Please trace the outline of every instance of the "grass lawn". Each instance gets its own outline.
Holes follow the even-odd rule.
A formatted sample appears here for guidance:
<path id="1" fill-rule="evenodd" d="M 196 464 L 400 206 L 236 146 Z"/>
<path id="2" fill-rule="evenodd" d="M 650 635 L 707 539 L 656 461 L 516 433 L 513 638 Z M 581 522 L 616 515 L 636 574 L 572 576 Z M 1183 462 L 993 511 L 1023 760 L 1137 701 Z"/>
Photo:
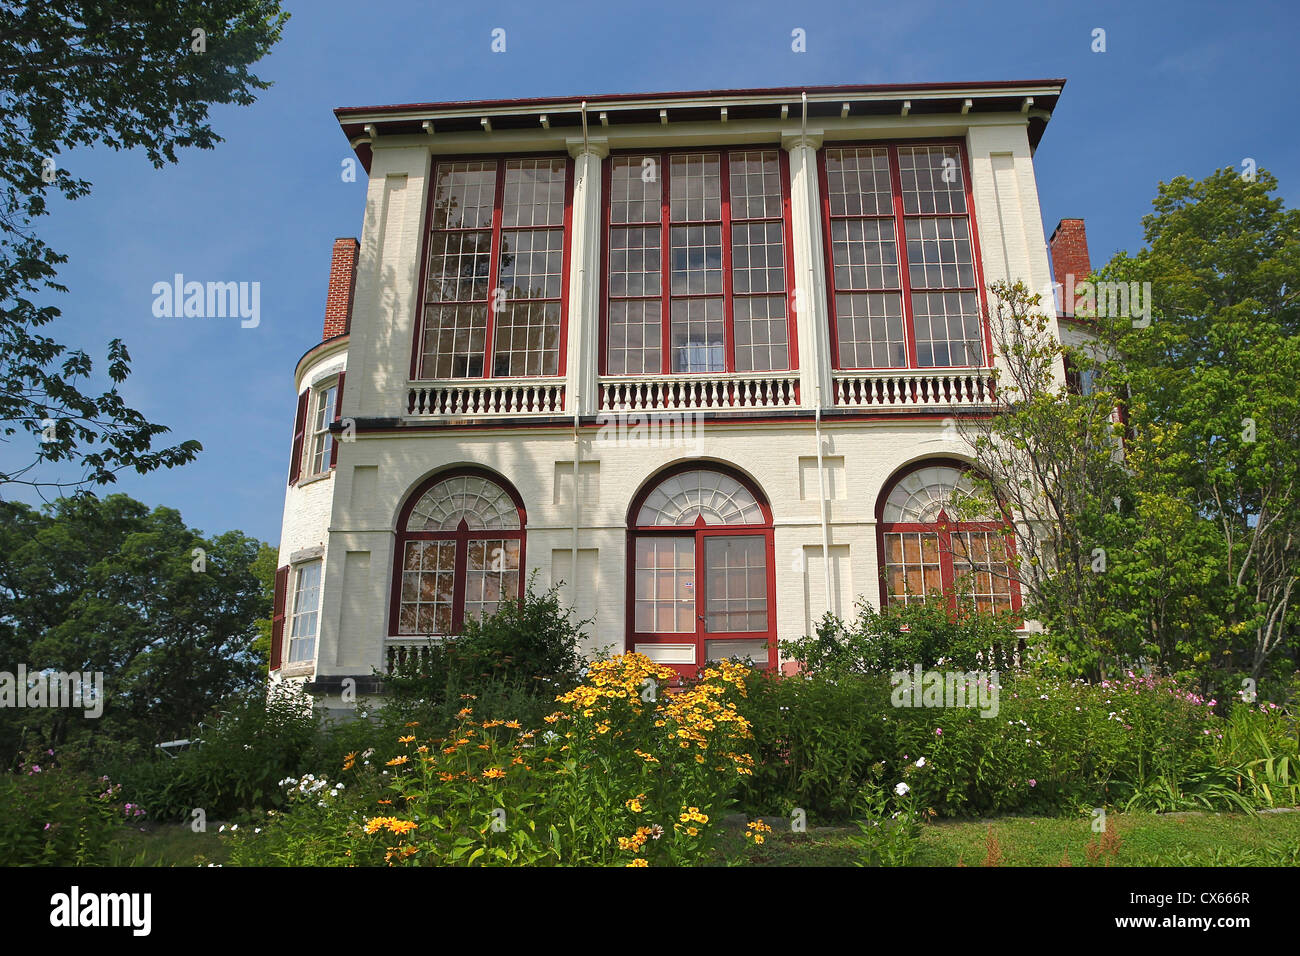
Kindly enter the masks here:
<path id="1" fill-rule="evenodd" d="M 1101 843 L 1087 818 L 1006 817 L 977 821 L 940 821 L 924 826 L 916 866 L 982 866 L 989 855 L 989 833 L 994 834 L 1003 866 L 1059 866 L 1067 851 L 1071 866 L 1209 866 L 1300 865 L 1300 813 L 1174 815 L 1111 814 L 1120 844 L 1090 864 L 1088 843 Z M 854 828 L 817 828 L 805 834 L 773 832 L 762 847 L 750 847 L 741 837 L 729 835 L 723 849 L 732 865 L 783 866 L 852 866 L 858 856 L 847 838 L 858 831 Z"/>
<path id="2" fill-rule="evenodd" d="M 990 828 L 1005 866 L 1059 866 L 1067 851 L 1072 866 L 1207 866 L 1300 865 L 1300 812 L 1269 814 L 1110 814 L 1119 838 L 1118 847 L 1089 862 L 1088 844 L 1101 844 L 1086 818 L 1008 817 L 976 821 L 939 821 L 924 826 L 916 866 L 982 866 L 988 857 Z M 732 829 L 722 839 L 721 855 L 729 865 L 762 866 L 853 866 L 858 855 L 848 838 L 858 831 L 851 827 L 827 827 L 800 834 L 774 831 L 763 846 L 751 846 Z M 114 866 L 188 866 L 226 862 L 229 854 L 215 829 L 194 834 L 188 825 L 163 824 L 125 832 L 115 852 Z"/>

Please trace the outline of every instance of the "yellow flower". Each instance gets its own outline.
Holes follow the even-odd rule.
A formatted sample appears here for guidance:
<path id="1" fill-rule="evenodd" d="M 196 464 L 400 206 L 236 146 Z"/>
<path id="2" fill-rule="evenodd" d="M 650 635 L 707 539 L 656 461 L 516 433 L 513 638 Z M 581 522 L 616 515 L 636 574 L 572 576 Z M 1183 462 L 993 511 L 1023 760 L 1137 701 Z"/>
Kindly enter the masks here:
<path id="1" fill-rule="evenodd" d="M 399 737 L 397 742 L 405 744 L 412 742 L 416 739 L 414 735 L 406 735 L 408 736 Z"/>
<path id="2" fill-rule="evenodd" d="M 643 858 L 637 858 L 625 865 L 628 867 L 648 867 L 649 865 L 647 860 Z"/>
<path id="3" fill-rule="evenodd" d="M 409 758 L 404 754 L 386 762 L 388 766 L 398 766 L 407 763 Z"/>
<path id="4" fill-rule="evenodd" d="M 473 710 L 469 707 L 463 708 L 456 714 L 457 718 L 463 719 L 473 714 Z"/>
<path id="5" fill-rule="evenodd" d="M 521 729 L 521 724 L 516 720 L 513 720 L 505 722 L 504 727 L 511 729 Z"/>
<path id="6" fill-rule="evenodd" d="M 699 831 L 696 827 L 688 827 L 686 832 L 693 837 L 698 835 Z"/>
<path id="7" fill-rule="evenodd" d="M 484 771 L 482 775 L 484 779 L 490 780 L 501 779 L 505 777 L 506 775 L 504 770 L 497 768 L 490 768 Z"/>
<path id="8" fill-rule="evenodd" d="M 405 724 L 405 727 L 409 728 L 414 727 L 419 727 L 419 721 L 410 721 Z"/>

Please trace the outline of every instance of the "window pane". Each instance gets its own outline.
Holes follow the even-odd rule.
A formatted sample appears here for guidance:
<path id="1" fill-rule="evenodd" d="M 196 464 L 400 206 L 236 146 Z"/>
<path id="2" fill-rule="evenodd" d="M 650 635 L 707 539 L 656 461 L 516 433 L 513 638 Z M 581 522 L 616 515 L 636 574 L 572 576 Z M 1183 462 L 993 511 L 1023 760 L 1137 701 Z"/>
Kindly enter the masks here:
<path id="1" fill-rule="evenodd" d="M 830 211 L 832 216 L 892 215 L 893 211 L 888 152 L 886 148 L 867 148 L 863 149 L 826 149 L 826 162 Z"/>
<path id="2" fill-rule="evenodd" d="M 717 372 L 725 370 L 724 352 L 725 348 L 723 302 L 721 297 L 705 299 L 673 299 L 670 329 L 674 372 Z"/>
<path id="3" fill-rule="evenodd" d="M 450 633 L 452 604 L 454 593 L 455 541 L 408 541 L 405 545 L 403 568 L 410 569 L 403 572 L 401 603 L 399 613 L 399 633 L 406 634 L 422 633 L 444 635 Z"/>
<path id="4" fill-rule="evenodd" d="M 767 629 L 767 607 L 766 550 L 765 539 L 759 536 L 709 537 L 705 539 L 705 630 L 710 633 L 763 631 Z"/>
<path id="5" fill-rule="evenodd" d="M 719 154 L 676 154 L 670 158 L 670 222 L 686 222 L 715 221 L 721 219 L 721 186 Z"/>
<path id="6" fill-rule="evenodd" d="M 483 305 L 426 306 L 425 314 L 422 371 L 426 377 L 440 378 L 477 377 L 482 375 L 486 340 L 487 306 Z"/>
<path id="7" fill-rule="evenodd" d="M 782 217 L 782 198 L 778 154 L 774 151 L 730 153 L 729 163 L 730 212 L 733 219 L 778 218 Z"/>
<path id="8" fill-rule="evenodd" d="M 903 603 L 920 603 L 926 600 L 932 590 L 942 590 L 938 550 L 938 534 L 929 532 L 904 532 L 884 534 L 886 556 L 885 575 L 889 599 Z"/>
<path id="9" fill-rule="evenodd" d="M 513 303 L 497 315 L 494 336 L 494 376 L 552 376 L 558 374 L 560 339 L 560 305 L 557 301 L 556 302 Z"/>
<path id="10" fill-rule="evenodd" d="M 695 603 L 694 540 L 690 538 L 636 538 L 635 543 L 635 573 L 638 584 L 634 600 L 635 629 L 643 633 L 659 632 L 668 633 L 694 632 Z"/>
<path id="11" fill-rule="evenodd" d="M 912 297 L 917 358 L 917 364 L 922 367 L 965 366 L 980 366 L 983 361 L 983 345 L 977 295 L 972 292 L 952 292 L 948 293 L 915 293 Z"/>
<path id="12" fill-rule="evenodd" d="M 894 368 L 907 366 L 907 355 L 901 308 L 901 296 L 896 293 L 871 293 L 867 294 L 837 295 L 835 301 L 839 366 L 843 368 Z"/>
<path id="13" fill-rule="evenodd" d="M 488 231 L 468 231 L 466 232 L 434 233 L 430 239 L 426 293 L 426 302 L 453 301 L 483 301 L 487 300 L 491 260 L 492 233 Z"/>
<path id="14" fill-rule="evenodd" d="M 517 597 L 517 573 L 519 569 L 519 541 L 514 539 L 470 540 L 468 547 L 464 612 L 466 620 L 487 617 L 496 612 L 501 601 Z"/>
<path id="15" fill-rule="evenodd" d="M 904 214 L 963 214 L 967 211 L 960 152 L 956 145 L 943 146 L 898 147 Z"/>
<path id="16" fill-rule="evenodd" d="M 446 163 L 438 165 L 435 190 L 433 224 L 433 229 L 490 228 L 495 200 L 496 163 L 490 162 Z"/>
<path id="17" fill-rule="evenodd" d="M 898 260 L 893 221 L 888 219 L 865 219 L 861 220 L 836 220 L 831 222 L 831 238 L 835 289 L 840 290 L 879 290 L 899 288 Z"/>
<path id="18" fill-rule="evenodd" d="M 660 296 L 662 292 L 661 232 L 658 228 L 626 227 L 610 229 L 609 270 L 609 289 L 611 297 L 636 296 Z"/>
<path id="19" fill-rule="evenodd" d="M 608 311 L 607 369 L 610 374 L 624 374 L 659 373 L 661 369 L 662 342 L 661 337 L 661 301 L 657 300 L 611 300 Z"/>
<path id="20" fill-rule="evenodd" d="M 910 281 L 913 289 L 973 288 L 975 283 L 968 222 L 964 219 L 941 218 L 937 219 L 907 219 L 905 223 Z"/>
<path id="21" fill-rule="evenodd" d="M 507 298 L 560 299 L 563 273 L 563 232 L 560 228 L 514 232 L 503 232 L 499 267 L 498 284 L 504 290 Z"/>
<path id="22" fill-rule="evenodd" d="M 661 221 L 662 177 L 659 170 L 659 158 L 655 156 L 619 156 L 611 159 L 610 223 L 644 223 Z"/>
<path id="23" fill-rule="evenodd" d="M 566 161 L 558 158 L 509 160 L 505 165 L 502 219 L 503 227 L 563 225 Z"/>
<path id="24" fill-rule="evenodd" d="M 785 292 L 785 260 L 782 222 L 770 222 L 733 225 L 731 232 L 732 242 L 732 291 L 739 294 Z"/>
<path id="25" fill-rule="evenodd" d="M 733 304 L 735 366 L 738 371 L 769 371 L 789 368 L 788 327 L 786 312 L 786 300 L 784 296 L 738 297 Z"/>
<path id="26" fill-rule="evenodd" d="M 723 290 L 721 226 L 686 226 L 672 228 L 670 234 L 672 263 L 670 281 L 671 292 L 675 295 L 694 294 L 721 294 Z"/>

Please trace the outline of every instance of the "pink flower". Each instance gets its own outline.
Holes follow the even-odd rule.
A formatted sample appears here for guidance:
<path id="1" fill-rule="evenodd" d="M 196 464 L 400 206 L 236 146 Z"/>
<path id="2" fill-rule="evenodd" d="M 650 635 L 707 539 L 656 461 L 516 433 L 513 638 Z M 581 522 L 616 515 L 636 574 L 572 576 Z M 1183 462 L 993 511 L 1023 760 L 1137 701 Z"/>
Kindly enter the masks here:
<path id="1" fill-rule="evenodd" d="M 44 828 L 44 830 L 48 830 L 51 828 L 51 824 L 47 823 Z"/>
<path id="2" fill-rule="evenodd" d="M 1028 780 L 1028 783 L 1031 788 L 1036 787 L 1036 783 L 1037 783 L 1036 779 L 1032 778 Z"/>
<path id="3" fill-rule="evenodd" d="M 938 736 L 942 736 L 942 729 L 940 728 L 936 728 L 935 733 Z"/>

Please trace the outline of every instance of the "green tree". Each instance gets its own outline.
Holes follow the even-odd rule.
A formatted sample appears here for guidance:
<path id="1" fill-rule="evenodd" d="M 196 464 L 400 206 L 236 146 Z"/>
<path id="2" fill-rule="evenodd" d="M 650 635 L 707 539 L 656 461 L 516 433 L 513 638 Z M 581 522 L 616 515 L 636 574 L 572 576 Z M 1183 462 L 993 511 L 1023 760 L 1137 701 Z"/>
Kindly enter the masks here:
<path id="1" fill-rule="evenodd" d="M 108 389 L 96 395 L 91 385 L 95 364 L 86 352 L 68 348 L 41 331 L 61 314 L 57 307 L 41 300 L 66 289 L 57 281 L 57 269 L 67 258 L 45 244 L 34 231 L 35 222 L 47 212 L 47 193 L 52 189 L 70 201 L 88 194 L 92 184 L 60 168 L 60 154 L 93 145 L 142 150 L 156 168 L 176 161 L 179 148 L 212 148 L 221 140 L 207 121 L 212 104 L 249 104 L 268 84 L 249 70 L 278 40 L 286 17 L 276 0 L 42 0 L 38 2 L 0 4 L 0 439 L 29 434 L 34 446 L 30 460 L 0 474 L 0 487 L 13 483 L 61 489 L 113 482 L 118 471 L 133 468 L 141 473 L 191 462 L 202 447 L 192 440 L 156 450 L 153 441 L 169 431 L 126 405 L 117 387 L 130 373 L 130 355 L 121 340 L 113 339 L 106 348 Z M 66 462 L 80 473 L 58 481 L 40 466 Z"/>
<path id="2" fill-rule="evenodd" d="M 16 735 L 26 726 L 29 744 L 47 746 L 90 737 L 140 740 L 150 744 L 187 731 L 220 703 L 256 684 L 264 666 L 253 650 L 257 619 L 268 615 L 270 603 L 253 568 L 263 544 L 235 530 L 208 537 L 186 526 L 175 509 L 152 509 L 122 494 L 98 499 L 88 496 L 60 499 L 40 512 L 18 503 L 0 503 L 0 638 L 5 656 L 0 668 L 14 673 L 21 662 L 30 672 L 47 668 L 63 672 L 103 673 L 107 704 L 100 719 L 88 720 L 78 710 L 9 710 L 0 716 L 8 725 L 6 749 L 13 750 Z"/>
<path id="3" fill-rule="evenodd" d="M 1275 194 L 1277 179 L 1262 169 L 1252 181 L 1226 168 L 1196 182 L 1182 176 L 1159 186 L 1153 213 L 1143 219 L 1146 246 L 1135 255 L 1119 252 L 1099 275 L 1105 280 L 1150 283 L 1153 321 L 1148 327 L 1115 317 L 1105 317 L 1122 355 L 1129 398 L 1129 421 L 1144 489 L 1187 504 L 1217 529 L 1212 546 L 1227 619 L 1220 655 L 1258 680 L 1280 650 L 1294 654 L 1296 587 L 1300 579 L 1300 296 L 1300 211 L 1287 209 Z"/>

